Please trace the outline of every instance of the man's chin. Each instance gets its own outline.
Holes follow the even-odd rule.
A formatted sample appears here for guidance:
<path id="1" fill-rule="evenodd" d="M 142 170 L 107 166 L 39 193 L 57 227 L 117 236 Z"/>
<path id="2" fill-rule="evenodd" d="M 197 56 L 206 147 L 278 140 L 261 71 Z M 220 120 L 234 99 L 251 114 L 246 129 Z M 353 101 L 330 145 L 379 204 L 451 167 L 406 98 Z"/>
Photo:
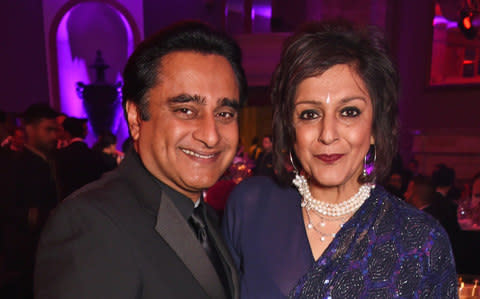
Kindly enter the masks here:
<path id="1" fill-rule="evenodd" d="M 40 151 L 45 154 L 49 154 L 53 152 L 56 148 L 56 145 L 51 146 L 51 145 L 47 146 L 44 146 L 39 148 L 39 152 Z"/>
<path id="2" fill-rule="evenodd" d="M 186 180 L 186 185 L 188 186 L 187 188 L 193 191 L 202 191 L 211 187 L 220 179 L 220 175 L 216 179 L 211 177 L 207 178 L 205 177 L 197 179 L 190 179 Z"/>

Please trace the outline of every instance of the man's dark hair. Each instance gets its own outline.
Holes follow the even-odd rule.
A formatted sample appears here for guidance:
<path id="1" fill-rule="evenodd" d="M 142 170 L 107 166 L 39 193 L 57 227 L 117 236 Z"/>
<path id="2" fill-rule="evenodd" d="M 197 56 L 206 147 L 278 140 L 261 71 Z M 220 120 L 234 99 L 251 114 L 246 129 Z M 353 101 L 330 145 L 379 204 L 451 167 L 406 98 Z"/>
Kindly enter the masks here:
<path id="1" fill-rule="evenodd" d="M 64 121 L 63 123 L 63 127 L 65 131 L 69 133 L 72 138 L 85 138 L 86 134 L 84 126 L 88 121 L 87 119 L 83 119 L 71 117 L 67 117 Z"/>
<path id="2" fill-rule="evenodd" d="M 294 99 L 299 85 L 303 80 L 312 77 L 319 76 L 329 69 L 340 64 L 345 64 L 351 67 L 364 82 L 373 105 L 373 114 L 372 133 L 375 139 L 375 154 L 371 153 L 370 157 L 376 156 L 375 169 L 369 176 L 358 178 L 362 182 L 380 180 L 388 175 L 391 163 L 396 153 L 397 142 L 398 86 L 399 81 L 397 72 L 385 49 L 383 37 L 378 31 L 369 28 L 358 30 L 345 21 L 328 21 L 324 22 L 307 24 L 297 33 L 288 39 L 284 45 L 280 62 L 273 76 L 271 98 L 274 110 L 273 123 L 274 157 L 274 167 L 281 182 L 286 183 L 291 181 L 291 176 L 285 168 L 285 161 L 291 152 L 297 168 L 301 166 L 293 151 L 293 147 L 296 141 L 295 129 L 293 125 Z"/>
<path id="3" fill-rule="evenodd" d="M 247 87 L 246 78 L 241 63 L 241 51 L 236 42 L 225 34 L 215 30 L 205 24 L 198 22 L 190 21 L 175 24 L 164 29 L 142 42 L 130 57 L 125 67 L 123 74 L 124 83 L 122 91 L 124 112 L 126 113 L 126 102 L 130 101 L 136 104 L 143 120 L 148 120 L 150 116 L 148 112 L 148 100 L 146 93 L 158 83 L 158 73 L 161 72 L 161 61 L 164 56 L 172 52 L 185 51 L 189 51 L 204 54 L 213 54 L 222 56 L 226 58 L 230 64 L 236 77 L 240 96 L 241 104 L 245 100 Z"/>
<path id="4" fill-rule="evenodd" d="M 415 195 L 419 197 L 422 203 L 427 204 L 431 204 L 433 200 L 434 191 L 435 191 L 432 181 L 432 179 L 426 176 L 422 175 L 417 175 L 412 178 L 416 191 Z"/>
<path id="5" fill-rule="evenodd" d="M 25 111 L 22 116 L 23 121 L 24 125 L 26 125 L 35 124 L 39 122 L 43 119 L 50 119 L 48 120 L 55 119 L 59 113 L 54 110 L 47 104 L 43 103 L 36 103 L 31 105 L 25 110 Z"/>
<path id="6" fill-rule="evenodd" d="M 441 164 L 437 165 L 438 169 L 433 172 L 432 175 L 432 180 L 435 187 L 444 187 L 453 186 L 455 182 L 455 171 L 451 168 L 450 168 L 443 164 Z"/>
<path id="7" fill-rule="evenodd" d="M 104 134 L 100 135 L 97 141 L 93 147 L 94 150 L 101 151 L 106 148 L 112 145 L 116 145 L 117 143 L 117 138 L 113 133 L 109 132 L 105 132 Z"/>

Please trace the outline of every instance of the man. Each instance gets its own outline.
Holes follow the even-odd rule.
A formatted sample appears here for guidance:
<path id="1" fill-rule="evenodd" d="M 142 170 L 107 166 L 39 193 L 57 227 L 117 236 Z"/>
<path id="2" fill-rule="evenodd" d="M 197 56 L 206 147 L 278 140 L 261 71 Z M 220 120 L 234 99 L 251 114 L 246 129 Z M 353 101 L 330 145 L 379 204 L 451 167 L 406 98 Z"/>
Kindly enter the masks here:
<path id="1" fill-rule="evenodd" d="M 422 175 L 417 175 L 411 179 L 409 183 L 406 191 L 404 195 L 405 201 L 411 204 L 420 210 L 423 210 L 431 205 L 434 193 L 433 184 L 429 178 Z"/>
<path id="2" fill-rule="evenodd" d="M 74 193 L 61 204 L 45 228 L 38 250 L 35 283 L 35 298 L 238 298 L 238 285 L 234 265 L 211 217 L 215 213 L 206 208 L 201 198 L 202 191 L 213 185 L 229 165 L 234 157 L 238 140 L 238 107 L 245 97 L 246 83 L 241 65 L 240 48 L 230 39 L 200 23 L 183 23 L 166 29 L 139 45 L 128 61 L 124 71 L 123 102 L 134 147 L 117 169 Z"/>
<path id="3" fill-rule="evenodd" d="M 2 198 L 5 202 L 4 239 L 5 259 L 7 263 L 6 267 L 8 271 L 20 273 L 18 284 L 18 298 L 22 298 L 32 292 L 33 283 L 33 268 L 36 245 L 42 228 L 49 214 L 57 202 L 56 187 L 51 167 L 50 156 L 56 145 L 56 125 L 55 118 L 57 113 L 46 104 L 32 104 L 22 115 L 26 136 L 26 141 L 23 151 L 18 153 L 7 168 L 10 168 L 7 187 L 2 193 Z"/>
<path id="4" fill-rule="evenodd" d="M 56 145 L 56 133 L 57 127 L 55 119 L 57 112 L 50 108 L 47 104 L 40 103 L 31 105 L 23 114 L 22 119 L 25 127 L 26 139 L 23 152 L 19 153 L 15 161 L 14 178 L 14 196 L 18 206 L 28 209 L 28 215 L 30 223 L 40 229 L 45 221 L 49 213 L 54 207 L 57 201 L 56 188 L 51 165 L 51 157 Z"/>
<path id="5" fill-rule="evenodd" d="M 263 149 L 258 158 L 256 164 L 255 173 L 256 175 L 267 176 L 274 176 L 273 163 L 273 155 L 272 148 L 273 150 L 272 136 L 270 135 L 265 135 L 262 141 L 262 145 Z"/>
<path id="6" fill-rule="evenodd" d="M 68 140 L 70 140 L 70 144 L 58 150 L 55 159 L 55 166 L 59 197 L 62 200 L 73 192 L 86 184 L 98 179 L 101 175 L 103 171 L 103 166 L 101 156 L 90 149 L 84 140 L 87 135 L 88 130 L 87 125 L 87 119 L 68 117 L 63 121 L 63 128 Z"/>
<path id="7" fill-rule="evenodd" d="M 460 228 L 457 218 L 457 209 L 458 207 L 455 201 L 456 200 L 455 196 L 452 196 L 452 191 L 454 194 L 455 173 L 454 169 L 450 168 L 443 164 L 436 165 L 436 170 L 432 173 L 432 180 L 435 190 L 435 192 L 433 196 L 431 205 L 430 205 L 423 210 L 427 212 L 437 219 L 444 228 L 448 234 L 451 242 L 454 255 L 457 253 L 456 246 L 457 248 L 457 238 Z"/>

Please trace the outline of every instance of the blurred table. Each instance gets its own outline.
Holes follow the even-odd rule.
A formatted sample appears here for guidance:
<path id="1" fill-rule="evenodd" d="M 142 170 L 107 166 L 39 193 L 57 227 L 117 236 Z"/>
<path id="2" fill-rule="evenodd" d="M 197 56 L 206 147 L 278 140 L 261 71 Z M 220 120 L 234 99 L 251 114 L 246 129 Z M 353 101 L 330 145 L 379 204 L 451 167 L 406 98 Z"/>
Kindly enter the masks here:
<path id="1" fill-rule="evenodd" d="M 480 287 L 479 283 L 480 277 L 475 275 L 464 275 L 460 274 L 459 277 L 459 290 L 458 288 L 459 295 L 459 299 L 480 299 Z"/>
<path id="2" fill-rule="evenodd" d="M 480 231 L 480 225 L 475 223 L 474 222 L 473 224 L 471 219 L 458 219 L 459 226 L 460 226 L 462 230 L 467 231 Z"/>

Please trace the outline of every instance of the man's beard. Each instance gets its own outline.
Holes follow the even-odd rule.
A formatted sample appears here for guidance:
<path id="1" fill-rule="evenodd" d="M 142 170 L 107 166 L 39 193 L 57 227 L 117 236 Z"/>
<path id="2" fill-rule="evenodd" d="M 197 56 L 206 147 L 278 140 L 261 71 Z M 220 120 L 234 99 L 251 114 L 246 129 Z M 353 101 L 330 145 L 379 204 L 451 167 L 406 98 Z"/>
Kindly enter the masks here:
<path id="1" fill-rule="evenodd" d="M 55 142 L 47 143 L 41 142 L 37 142 L 36 146 L 37 150 L 38 150 L 43 153 L 47 155 L 51 154 L 56 147 L 56 140 Z"/>

